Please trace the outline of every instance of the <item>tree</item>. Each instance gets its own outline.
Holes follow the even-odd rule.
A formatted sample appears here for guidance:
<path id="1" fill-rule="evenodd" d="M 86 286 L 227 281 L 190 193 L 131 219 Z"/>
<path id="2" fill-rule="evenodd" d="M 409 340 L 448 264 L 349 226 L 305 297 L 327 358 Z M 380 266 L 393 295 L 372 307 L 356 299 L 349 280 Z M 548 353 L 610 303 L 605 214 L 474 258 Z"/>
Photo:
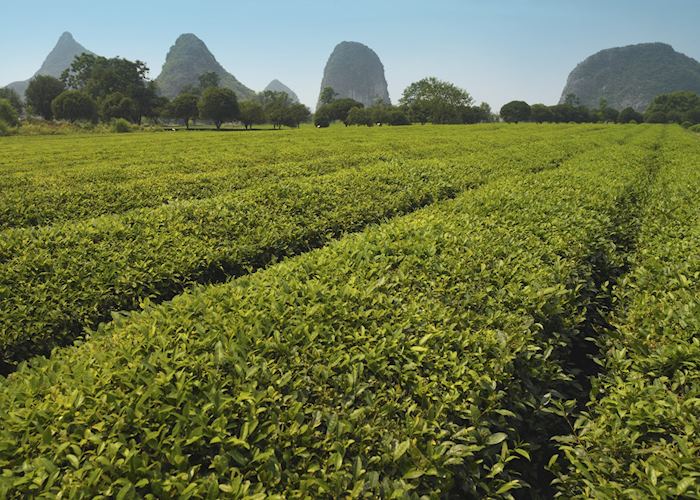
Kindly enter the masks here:
<path id="1" fill-rule="evenodd" d="M 167 97 L 163 96 L 159 96 L 155 95 L 152 100 L 150 104 L 144 113 L 144 116 L 149 119 L 154 123 L 159 123 L 161 117 L 167 115 L 169 105 L 170 101 Z"/>
<path id="2" fill-rule="evenodd" d="M 696 124 L 700 124 L 700 105 L 690 110 L 683 114 L 683 121 L 690 123 L 694 125 Z"/>
<path id="3" fill-rule="evenodd" d="M 219 87 L 220 81 L 220 77 L 217 73 L 213 72 L 207 72 L 202 74 L 198 77 L 200 90 L 203 92 L 205 90 L 212 87 Z"/>
<path id="4" fill-rule="evenodd" d="M 645 120 L 649 122 L 657 123 L 664 114 L 666 122 L 674 122 L 679 123 L 684 120 L 684 115 L 692 110 L 700 107 L 700 95 L 690 91 L 681 91 L 666 94 L 662 94 L 654 98 L 648 107 L 645 112 Z"/>
<path id="5" fill-rule="evenodd" d="M 633 122 L 636 123 L 640 123 L 644 121 L 644 118 L 642 114 L 636 111 L 631 107 L 627 107 L 621 111 L 618 117 L 618 121 L 621 123 L 629 123 Z"/>
<path id="6" fill-rule="evenodd" d="M 263 106 L 258 102 L 251 100 L 240 102 L 240 112 L 239 119 L 246 129 L 250 129 L 253 125 L 265 123 L 265 114 Z"/>
<path id="7" fill-rule="evenodd" d="M 607 101 L 605 98 L 601 98 L 599 102 L 599 108 L 595 112 L 596 117 L 597 121 L 606 122 L 617 122 L 619 118 L 619 112 L 613 108 L 608 107 Z"/>
<path id="8" fill-rule="evenodd" d="M 50 76 L 41 75 L 32 79 L 29 84 L 25 93 L 27 103 L 31 108 L 32 112 L 41 116 L 45 119 L 49 120 L 53 118 L 53 114 L 51 104 L 54 99 L 65 90 L 64 84 L 59 80 Z"/>
<path id="9" fill-rule="evenodd" d="M 137 116 L 135 120 L 140 123 L 142 116 L 153 114 L 153 105 L 157 96 L 157 90 L 154 82 L 148 82 L 147 77 L 149 70 L 145 63 L 138 61 L 131 61 L 121 58 L 107 58 L 91 54 L 83 53 L 75 58 L 70 67 L 62 73 L 61 79 L 68 88 L 83 91 L 100 103 L 109 95 L 119 93 L 136 101 Z"/>
<path id="10" fill-rule="evenodd" d="M 54 99 L 52 103 L 52 110 L 55 118 L 68 120 L 72 123 L 78 120 L 83 120 L 97 122 L 97 106 L 94 100 L 90 96 L 83 92 L 74 90 L 66 90 Z"/>
<path id="11" fill-rule="evenodd" d="M 668 116 L 668 115 L 662 111 L 655 111 L 653 112 L 645 112 L 644 119 L 645 122 L 650 123 L 663 124 L 668 123 L 672 120 Z"/>
<path id="12" fill-rule="evenodd" d="M 405 89 L 399 102 L 408 109 L 422 124 L 429 120 L 433 123 L 443 124 L 448 123 L 461 123 L 464 108 L 473 105 L 473 100 L 467 91 L 460 88 L 449 82 L 439 80 L 434 77 L 428 77 L 411 84 Z"/>
<path id="13" fill-rule="evenodd" d="M 15 126 L 19 125 L 19 117 L 16 109 L 12 105 L 9 99 L 0 98 L 0 121 L 10 126 Z"/>
<path id="14" fill-rule="evenodd" d="M 488 103 L 482 102 L 479 106 L 482 116 L 482 122 L 494 122 L 496 119 L 491 107 Z"/>
<path id="15" fill-rule="evenodd" d="M 372 126 L 374 123 L 372 116 L 371 108 L 366 109 L 358 107 L 353 107 L 348 113 L 346 120 L 348 125 L 365 126 Z"/>
<path id="16" fill-rule="evenodd" d="M 389 125 L 396 126 L 400 126 L 409 125 L 412 123 L 406 113 L 402 110 L 398 108 L 394 108 L 389 111 L 388 116 L 388 121 Z"/>
<path id="17" fill-rule="evenodd" d="M 199 113 L 202 118 L 211 120 L 215 125 L 218 131 L 223 123 L 236 120 L 239 116 L 239 108 L 237 99 L 235 93 L 231 90 L 227 88 L 220 88 L 210 87 L 203 92 L 198 104 Z"/>
<path id="18" fill-rule="evenodd" d="M 300 124 L 309 121 L 311 116 L 311 112 L 308 107 L 301 103 L 293 103 L 287 108 L 285 117 L 283 121 L 286 126 L 298 128 Z"/>
<path id="19" fill-rule="evenodd" d="M 461 122 L 467 124 L 473 124 L 492 121 L 492 116 L 491 107 L 487 103 L 483 102 L 478 106 L 465 106 L 461 108 Z"/>
<path id="20" fill-rule="evenodd" d="M 355 107 L 364 108 L 364 104 L 349 98 L 343 98 L 322 106 L 317 110 L 316 115 L 323 117 L 330 122 L 340 120 L 347 125 L 347 118 L 351 109 Z"/>
<path id="21" fill-rule="evenodd" d="M 549 107 L 549 108 L 552 113 L 552 118 L 555 123 L 565 123 L 570 122 L 581 123 L 593 121 L 591 115 L 588 109 L 583 106 L 576 107 L 569 104 L 560 104 Z"/>
<path id="22" fill-rule="evenodd" d="M 417 122 L 423 125 L 430 121 L 431 117 L 430 106 L 428 102 L 418 101 L 409 106 L 407 105 L 402 105 L 402 108 L 406 109 L 410 118 L 412 122 Z"/>
<path id="23" fill-rule="evenodd" d="M 554 121 L 554 116 L 550 108 L 543 104 L 533 104 L 531 107 L 530 120 L 537 123 L 552 122 Z"/>
<path id="24" fill-rule="evenodd" d="M 326 105 L 331 103 L 335 100 L 338 95 L 332 87 L 327 86 L 323 88 L 320 94 L 319 100 L 322 105 Z"/>
<path id="25" fill-rule="evenodd" d="M 511 123 L 516 123 L 529 120 L 531 113 L 531 108 L 525 101 L 511 101 L 502 107 L 499 114 L 504 121 Z"/>
<path id="26" fill-rule="evenodd" d="M 325 128 L 329 127 L 332 120 L 330 115 L 330 111 L 327 105 L 319 107 L 314 114 L 314 125 L 318 128 Z"/>
<path id="27" fill-rule="evenodd" d="M 100 104 L 100 113 L 103 121 L 107 122 L 117 118 L 122 118 L 133 123 L 138 121 L 140 114 L 138 109 L 138 105 L 133 98 L 125 96 L 118 91 L 105 97 Z"/>
<path id="28" fill-rule="evenodd" d="M 16 111 L 18 115 L 22 114 L 24 106 L 20 97 L 18 93 L 13 89 L 6 87 L 2 87 L 4 88 L 0 88 L 0 99 L 7 99 Z"/>
<path id="29" fill-rule="evenodd" d="M 288 94 L 284 92 L 271 91 L 269 90 L 263 92 L 257 96 L 259 102 L 262 104 L 266 118 L 269 122 L 273 124 L 273 128 L 281 128 L 285 121 L 291 102 Z"/>
<path id="30" fill-rule="evenodd" d="M 189 129 L 189 121 L 195 119 L 199 116 L 198 99 L 197 95 L 186 93 L 181 93 L 172 101 L 168 107 L 168 114 L 178 120 L 183 120 L 184 123 L 187 129 Z"/>

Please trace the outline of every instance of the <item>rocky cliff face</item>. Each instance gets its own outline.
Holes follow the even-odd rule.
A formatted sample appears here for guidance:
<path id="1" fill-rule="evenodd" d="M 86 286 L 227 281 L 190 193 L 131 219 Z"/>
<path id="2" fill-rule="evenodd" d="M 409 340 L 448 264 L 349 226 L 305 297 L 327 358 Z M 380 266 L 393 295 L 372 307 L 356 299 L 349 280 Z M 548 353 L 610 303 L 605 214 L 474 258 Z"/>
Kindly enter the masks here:
<path id="1" fill-rule="evenodd" d="M 255 93 L 239 81 L 221 66 L 207 47 L 204 42 L 193 34 L 181 34 L 168 53 L 160 75 L 155 80 L 162 95 L 171 98 L 176 96 L 185 88 L 189 86 L 195 87 L 199 85 L 199 76 L 205 73 L 214 72 L 220 77 L 220 86 L 233 90 L 237 95 L 239 99 L 247 99 L 252 97 Z"/>
<path id="2" fill-rule="evenodd" d="M 64 70 L 69 68 L 75 57 L 83 53 L 92 53 L 76 41 L 70 32 L 64 32 L 53 49 L 46 58 L 38 71 L 31 78 L 41 75 L 45 75 L 59 78 Z M 7 87 L 12 88 L 23 98 L 26 90 L 31 80 L 31 79 L 11 83 Z"/>
<path id="3" fill-rule="evenodd" d="M 380 99 L 389 105 L 390 101 L 382 62 L 372 49 L 358 42 L 342 42 L 336 46 L 329 58 L 325 68 L 321 88 L 332 87 L 337 94 L 339 98 L 352 98 L 362 103 L 366 106 L 370 106 Z"/>
<path id="4" fill-rule="evenodd" d="M 609 106 L 620 110 L 630 106 L 638 111 L 644 111 L 653 98 L 659 94 L 684 90 L 700 92 L 700 63 L 684 54 L 677 52 L 669 45 L 661 43 L 646 43 L 603 50 L 587 58 L 574 69 L 569 76 L 560 101 L 563 102 L 568 94 L 575 94 L 583 105 L 597 107 L 601 98 L 606 99 Z"/>
<path id="5" fill-rule="evenodd" d="M 278 80 L 274 79 L 265 87 L 264 91 L 283 92 L 287 94 L 292 102 L 297 103 L 299 102 L 298 96 L 288 87 Z"/>

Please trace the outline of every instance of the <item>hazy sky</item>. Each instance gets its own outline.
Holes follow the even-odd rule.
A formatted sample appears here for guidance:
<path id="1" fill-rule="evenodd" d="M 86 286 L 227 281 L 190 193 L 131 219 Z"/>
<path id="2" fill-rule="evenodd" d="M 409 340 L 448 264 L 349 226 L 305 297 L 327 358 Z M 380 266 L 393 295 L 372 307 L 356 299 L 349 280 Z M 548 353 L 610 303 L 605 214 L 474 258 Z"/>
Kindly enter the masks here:
<path id="1" fill-rule="evenodd" d="M 316 102 L 325 63 L 334 46 L 342 40 L 361 41 L 375 50 L 385 66 L 390 95 L 394 103 L 408 84 L 428 75 L 448 80 L 468 90 L 479 101 L 487 101 L 497 110 L 503 103 L 516 98 L 531 102 L 556 103 L 570 71 L 581 60 L 600 49 L 643 42 L 663 41 L 695 59 L 700 59 L 700 0 L 263 0 L 176 0 L 56 1 L 36 0 L 30 2 L 4 1 L 0 34 L 0 85 L 27 78 L 36 71 L 63 31 L 70 31 L 79 43 L 97 54 L 144 60 L 151 69 L 151 78 L 158 76 L 167 52 L 179 34 L 190 31 L 201 38 L 224 67 L 251 89 L 260 90 L 276 77 L 293 89 L 312 109 Z"/>

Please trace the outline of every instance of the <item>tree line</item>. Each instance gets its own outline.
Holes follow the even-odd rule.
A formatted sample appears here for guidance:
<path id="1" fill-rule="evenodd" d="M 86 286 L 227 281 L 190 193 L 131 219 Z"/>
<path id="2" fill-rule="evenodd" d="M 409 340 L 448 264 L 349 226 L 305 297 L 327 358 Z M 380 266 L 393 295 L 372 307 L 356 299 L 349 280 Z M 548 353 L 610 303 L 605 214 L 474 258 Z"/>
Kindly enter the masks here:
<path id="1" fill-rule="evenodd" d="M 579 123 L 594 123 L 598 122 L 619 123 L 676 123 L 688 127 L 700 124 L 700 96 L 694 92 L 680 91 L 657 96 L 642 114 L 631 107 L 626 108 L 620 111 L 609 107 L 605 99 L 600 99 L 598 108 L 594 109 L 581 105 L 578 98 L 573 94 L 567 95 L 564 103 L 551 106 L 540 104 L 530 105 L 523 101 L 511 101 L 502 107 L 499 114 L 503 121 L 511 123 L 525 122 L 550 123 L 572 122 Z"/>
<path id="2" fill-rule="evenodd" d="M 200 75 L 199 85 L 186 88 L 172 101 L 158 94 L 156 83 L 147 79 L 148 68 L 142 61 L 131 61 L 121 58 L 107 58 L 90 54 L 78 55 L 69 68 L 58 78 L 42 75 L 31 80 L 25 93 L 26 106 L 13 89 L 0 89 L 0 120 L 11 126 L 18 126 L 20 114 L 39 116 L 46 120 L 85 121 L 91 123 L 121 121 L 140 125 L 145 117 L 155 124 L 165 120 L 180 120 L 188 129 L 192 121 L 200 119 L 213 123 L 218 130 L 225 122 L 241 122 L 247 129 L 257 124 L 270 123 L 276 128 L 284 126 L 297 127 L 302 123 L 310 120 L 311 112 L 304 104 L 292 102 L 286 93 L 265 91 L 249 101 L 239 102 L 234 91 L 219 86 L 219 76 L 213 72 Z"/>
<path id="3" fill-rule="evenodd" d="M 273 128 L 296 127 L 311 120 L 311 111 L 303 104 L 295 102 L 284 92 L 265 91 L 241 103 L 232 90 L 220 86 L 220 76 L 212 72 L 200 75 L 198 85 L 190 85 L 172 100 L 159 95 L 155 82 L 148 80 L 148 67 L 140 61 L 83 54 L 76 57 L 71 65 L 60 77 L 38 76 L 31 80 L 25 94 L 26 106 L 14 90 L 6 88 L 0 89 L 0 134 L 5 126 L 19 126 L 21 115 L 39 116 L 47 120 L 102 122 L 123 122 L 128 130 L 129 124 L 141 124 L 145 117 L 153 123 L 178 121 L 188 128 L 197 120 L 206 120 L 219 129 L 224 123 L 239 122 L 247 129 L 266 123 L 272 124 Z M 331 86 L 322 89 L 319 106 L 312 118 L 316 127 L 323 128 L 337 121 L 349 126 L 431 124 L 471 124 L 497 121 L 551 123 L 569 122 L 580 123 L 604 122 L 625 123 L 678 123 L 688 127 L 700 123 L 700 96 L 692 92 L 678 92 L 657 96 L 643 114 L 629 107 L 619 111 L 610 107 L 603 98 L 595 109 L 583 106 L 574 94 L 567 95 L 563 103 L 555 105 L 531 104 L 518 100 L 507 102 L 496 115 L 485 101 L 478 105 L 467 91 L 449 82 L 428 77 L 410 84 L 404 91 L 397 105 L 393 106 L 380 100 L 367 107 L 354 99 L 340 97 Z"/>

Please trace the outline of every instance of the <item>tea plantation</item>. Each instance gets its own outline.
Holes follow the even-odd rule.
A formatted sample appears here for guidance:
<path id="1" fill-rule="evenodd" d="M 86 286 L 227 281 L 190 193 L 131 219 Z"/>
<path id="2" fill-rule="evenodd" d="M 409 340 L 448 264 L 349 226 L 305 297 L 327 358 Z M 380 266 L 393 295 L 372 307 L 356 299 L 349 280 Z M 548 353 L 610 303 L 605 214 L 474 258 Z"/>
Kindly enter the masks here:
<path id="1" fill-rule="evenodd" d="M 700 139 L 680 127 L 657 125 L 494 125 L 307 129 L 248 133 L 149 133 L 99 136 L 7 137 L 0 145 L 0 497 L 235 498 L 407 498 L 429 497 L 698 498 L 700 487 Z"/>

